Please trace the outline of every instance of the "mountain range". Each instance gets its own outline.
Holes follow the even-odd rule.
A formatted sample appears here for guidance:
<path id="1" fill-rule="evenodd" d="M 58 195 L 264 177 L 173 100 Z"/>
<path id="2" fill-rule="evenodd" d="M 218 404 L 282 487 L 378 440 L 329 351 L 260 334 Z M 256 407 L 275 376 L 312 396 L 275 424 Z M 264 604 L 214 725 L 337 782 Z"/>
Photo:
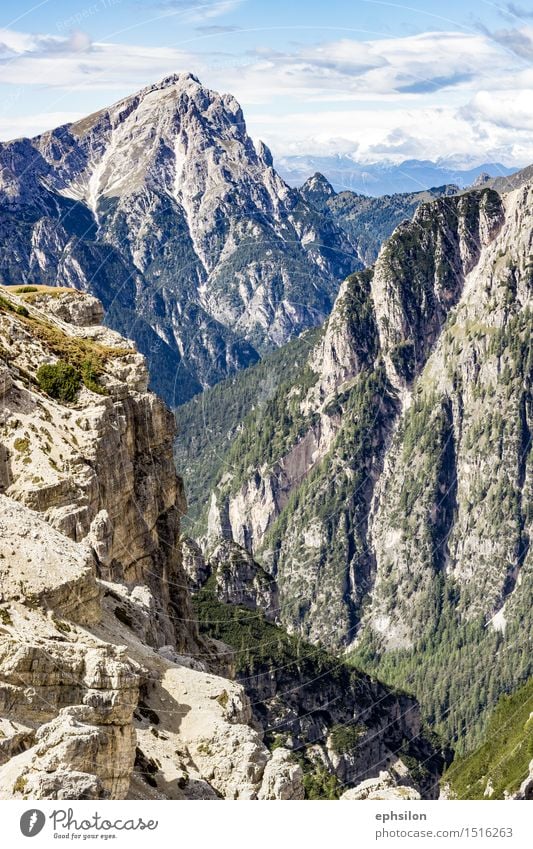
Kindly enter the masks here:
<path id="1" fill-rule="evenodd" d="M 162 401 L 147 390 L 147 364 L 131 342 L 101 325 L 103 307 L 95 297 L 64 287 L 25 286 L 0 288 L 0 581 L 0 799 L 96 799 L 209 800 L 232 799 L 436 798 L 445 760 L 422 721 L 416 700 L 379 682 L 323 650 L 288 635 L 278 624 L 276 593 L 260 567 L 239 547 L 223 539 L 206 561 L 193 541 L 181 538 L 180 521 L 186 509 L 183 485 L 173 465 L 174 420 Z"/>
<path id="2" fill-rule="evenodd" d="M 420 204 L 412 221 L 399 226 L 383 246 L 374 266 L 346 278 L 325 327 L 293 344 L 291 369 L 283 367 L 281 350 L 269 362 L 270 385 L 255 367 L 177 412 L 193 475 L 198 468 L 192 436 L 202 420 L 216 447 L 216 460 L 200 474 L 212 493 L 210 505 L 194 492 L 194 533 L 205 538 L 205 547 L 221 535 L 246 548 L 278 584 L 281 622 L 291 632 L 336 651 L 347 651 L 359 664 L 393 684 L 416 692 L 431 726 L 460 751 L 480 741 L 486 716 L 499 697 L 531 676 L 531 453 L 533 352 L 532 347 L 532 188 L 525 171 L 524 185 L 503 196 L 488 187 Z M 240 422 L 228 421 L 223 397 L 231 399 L 229 409 L 247 413 Z M 258 388 L 253 403 L 246 402 L 248 381 Z"/>
<path id="3" fill-rule="evenodd" d="M 259 355 L 311 326 L 322 323 L 329 312 L 342 277 L 360 266 L 343 231 L 310 206 L 276 174 L 268 149 L 260 142 L 256 148 L 247 133 L 242 112 L 234 98 L 205 89 L 192 74 L 177 74 L 147 88 L 107 109 L 32 139 L 21 139 L 0 145 L 0 209 L 2 213 L 0 279 L 5 283 L 61 283 L 92 292 L 104 302 L 107 324 L 133 338 L 149 360 L 153 387 L 169 401 L 177 404 L 234 371 L 258 360 Z"/>
<path id="4" fill-rule="evenodd" d="M 465 189 L 483 175 L 504 178 L 518 170 L 496 162 L 488 162 L 469 167 L 462 166 L 446 160 L 437 161 L 410 159 L 399 163 L 384 161 L 373 163 L 358 162 L 352 155 L 345 154 L 318 156 L 303 155 L 281 156 L 276 161 L 278 171 L 289 184 L 299 186 L 316 172 L 322 173 L 338 192 L 349 191 L 374 196 L 419 192 L 437 185 L 453 184 Z"/>
<path id="5" fill-rule="evenodd" d="M 53 285 L 56 281 L 95 294 L 104 304 L 107 325 L 135 340 L 149 362 L 152 387 L 174 407 L 312 327 L 321 325 L 330 311 L 341 282 L 348 274 L 375 260 L 381 243 L 404 218 L 410 218 L 420 201 L 457 190 L 453 186 L 374 199 L 346 191 L 339 195 L 322 175 L 307 181 L 301 190 L 289 187 L 274 169 L 271 154 L 263 143 L 254 144 L 247 133 L 242 111 L 233 97 L 205 89 L 192 74 L 176 74 L 82 120 L 32 138 L 0 144 L 0 282 Z"/>
<path id="6" fill-rule="evenodd" d="M 0 794 L 1 798 L 304 799 L 530 798 L 533 784 L 531 740 L 533 325 L 533 183 L 531 166 L 508 176 L 477 175 L 473 186 L 439 180 L 431 188 L 373 197 L 344 189 L 315 168 L 298 188 L 281 178 L 266 146 L 249 138 L 239 104 L 184 73 L 174 75 L 76 123 L 0 146 Z"/>

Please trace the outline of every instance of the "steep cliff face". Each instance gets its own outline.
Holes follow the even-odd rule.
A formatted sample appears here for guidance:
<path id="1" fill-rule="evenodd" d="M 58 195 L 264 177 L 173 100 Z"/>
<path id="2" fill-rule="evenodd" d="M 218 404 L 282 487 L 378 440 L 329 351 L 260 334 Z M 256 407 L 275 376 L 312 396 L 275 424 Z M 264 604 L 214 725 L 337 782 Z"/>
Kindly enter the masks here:
<path id="1" fill-rule="evenodd" d="M 531 639 L 531 573 L 532 471 L 531 467 L 532 289 L 532 194 L 530 185 L 505 197 L 505 221 L 465 280 L 462 298 L 449 318 L 417 382 L 410 407 L 404 413 L 388 454 L 385 471 L 377 488 L 371 522 L 371 536 L 376 558 L 375 582 L 367 622 L 373 633 L 368 648 L 375 655 L 375 636 L 381 648 L 395 649 L 379 668 L 394 666 L 410 677 L 420 698 L 424 691 L 431 717 L 457 735 L 475 743 L 480 737 L 476 704 L 492 706 L 500 693 L 511 690 L 531 674 L 528 646 Z"/>
<path id="2" fill-rule="evenodd" d="M 162 402 L 146 391 L 147 375 L 144 361 L 127 340 L 108 330 L 82 322 L 100 317 L 101 309 L 93 299 L 72 291 L 34 289 L 18 294 L 3 289 L 0 296 L 0 329 L 2 362 L 2 471 L 0 565 L 2 588 L 0 608 L 0 710 L 2 714 L 2 743 L 0 755 L 0 793 L 3 798 L 115 798 L 132 797 L 178 798 L 257 797 L 270 754 L 251 725 L 250 705 L 240 685 L 205 671 L 218 652 L 199 635 L 181 562 L 178 521 L 186 503 L 172 463 L 173 422 Z M 299 793 L 298 770 L 284 764 L 278 776 L 273 763 L 265 780 L 264 794 Z"/>
<path id="3" fill-rule="evenodd" d="M 60 283 L 94 293 L 104 302 L 109 325 L 134 338 L 149 360 L 153 386 L 175 405 L 228 375 L 256 361 L 260 353 L 283 343 L 307 327 L 319 325 L 329 312 L 341 278 L 358 266 L 343 229 L 310 205 L 276 174 L 269 150 L 261 143 L 256 148 L 247 133 L 242 111 L 233 97 L 205 89 L 192 74 L 173 75 L 100 112 L 31 140 L 24 139 L 0 145 L 1 283 Z"/>
<path id="4" fill-rule="evenodd" d="M 531 622 L 525 611 L 530 590 L 531 480 L 531 185 L 501 197 L 490 188 L 420 206 L 411 224 L 402 224 L 383 247 L 373 270 L 355 274 L 344 283 L 322 337 L 298 377 L 250 419 L 229 455 L 209 513 L 211 534 L 222 532 L 245 545 L 276 578 L 280 591 L 281 622 L 316 643 L 357 646 L 358 658 L 399 685 L 414 685 L 433 722 L 451 738 L 477 733 L 481 721 L 474 702 L 489 706 L 501 691 L 528 674 L 527 646 Z M 292 477 L 285 474 L 287 464 L 296 471 Z M 475 682 L 472 669 L 482 664 Z"/>
<path id="5" fill-rule="evenodd" d="M 471 620 L 480 615 L 487 620 L 497 614 L 516 585 L 529 548 L 531 493 L 530 464 L 531 382 L 531 190 L 527 188 L 507 198 L 506 223 L 491 241 L 492 227 L 485 229 L 489 245 L 467 279 L 461 302 L 446 325 L 418 383 L 411 407 L 407 410 L 389 453 L 387 471 L 380 482 L 372 528 L 378 564 L 375 604 L 376 615 L 380 605 L 380 588 L 385 572 L 400 600 L 406 596 L 401 587 L 409 573 L 443 574 L 460 585 L 459 611 Z M 412 600 L 425 591 L 421 587 L 410 595 L 410 610 L 402 618 L 407 631 L 412 623 Z M 402 605 L 395 602 L 395 621 Z"/>
<path id="6" fill-rule="evenodd" d="M 169 411 L 157 397 L 147 392 L 148 375 L 143 357 L 121 336 L 98 325 L 79 326 L 81 301 L 92 307 L 95 300 L 74 292 L 36 290 L 14 296 L 4 289 L 4 305 L 0 315 L 0 345 L 9 365 L 10 375 L 20 378 L 4 395 L 2 409 L 5 461 L 1 491 L 41 514 L 55 528 L 74 541 L 91 540 L 102 578 L 147 586 L 154 600 L 153 632 L 149 641 L 158 645 L 167 641 L 176 633 L 169 612 L 173 604 L 182 611 L 187 610 L 187 598 L 178 588 L 183 582 L 177 541 L 180 515 L 186 508 L 181 484 L 174 471 L 172 459 L 173 422 Z M 90 376 L 81 387 L 76 404 L 66 406 L 43 394 L 35 394 L 34 386 L 38 367 L 60 359 Z M 182 642 L 185 648 L 189 634 L 185 629 Z"/>
<path id="7" fill-rule="evenodd" d="M 261 607 L 271 621 L 278 616 L 278 592 L 269 575 L 233 542 L 220 541 L 207 568 L 195 543 L 180 541 L 180 519 L 186 505 L 172 459 L 173 420 L 164 404 L 148 391 L 145 362 L 129 341 L 94 323 L 102 316 L 96 300 L 73 290 L 26 287 L 0 290 L 1 421 L 0 444 L 0 797 L 7 798 L 301 799 L 307 794 L 304 770 L 289 736 L 273 753 L 268 746 L 267 727 L 258 720 L 258 707 L 235 675 L 238 650 L 211 639 L 215 634 L 200 634 L 187 583 L 215 581 L 221 622 L 231 609 L 256 618 Z M 430 747 L 408 743 L 420 726 L 418 706 L 361 676 L 362 690 L 354 690 L 348 711 L 368 714 L 368 734 L 380 742 L 358 754 L 358 769 L 377 775 L 377 757 L 399 740 L 414 763 L 435 759 L 421 791 L 434 793 L 443 762 Z M 301 670 L 296 668 L 282 679 L 298 689 Z M 265 621 L 278 642 L 290 639 L 281 630 Z M 332 781 L 336 768 L 329 760 L 322 770 Z M 319 714 L 321 697 L 317 691 L 311 708 Z"/>

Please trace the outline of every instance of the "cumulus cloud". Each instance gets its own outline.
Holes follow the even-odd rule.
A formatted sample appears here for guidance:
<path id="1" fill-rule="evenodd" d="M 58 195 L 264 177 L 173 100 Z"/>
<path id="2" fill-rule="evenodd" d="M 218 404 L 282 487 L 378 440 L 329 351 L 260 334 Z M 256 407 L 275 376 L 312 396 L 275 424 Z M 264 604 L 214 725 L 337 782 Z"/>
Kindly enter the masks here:
<path id="1" fill-rule="evenodd" d="M 533 100 L 533 88 L 517 92 L 513 98 L 509 98 L 509 91 L 479 91 L 462 110 L 463 117 L 467 119 L 475 119 L 487 122 L 504 129 L 510 129 L 520 132 L 533 130 L 533 113 L 531 107 Z"/>
<path id="2" fill-rule="evenodd" d="M 172 48 L 146 47 L 147 46 L 91 42 L 87 34 L 81 31 L 74 31 L 65 36 L 32 35 L 0 29 L 0 81 L 5 84 L 29 86 L 43 86 L 68 90 L 78 87 L 88 89 L 115 89 L 123 85 L 133 90 L 170 73 L 181 70 L 189 70 L 195 65 L 195 57 L 190 53 Z"/>
<path id="3" fill-rule="evenodd" d="M 314 45 L 297 45 L 289 52 L 255 49 L 247 54 L 248 63 L 233 70 L 229 61 L 224 76 L 225 85 L 235 92 L 246 104 L 266 104 L 276 97 L 281 99 L 296 98 L 301 102 L 316 103 L 328 101 L 393 101 L 400 95 L 413 98 L 489 86 L 490 80 L 504 76 L 512 70 L 515 61 L 495 42 L 484 34 L 471 33 L 435 32 L 400 38 L 387 38 L 365 41 L 342 39 Z"/>
<path id="4" fill-rule="evenodd" d="M 474 164 L 485 161 L 501 161 L 505 164 L 521 166 L 533 161 L 533 136 L 527 124 L 520 124 L 522 116 L 516 111 L 514 126 L 503 125 L 504 105 L 509 93 L 501 92 L 501 109 L 490 112 L 483 99 L 466 107 L 422 105 L 415 107 L 391 107 L 381 110 L 366 108 L 329 110 L 322 122 L 323 130 L 312 111 L 294 113 L 282 116 L 260 112 L 248 117 L 248 126 L 252 133 L 266 140 L 276 157 L 310 154 L 317 155 L 351 154 L 350 146 L 354 145 L 355 158 L 361 162 L 373 162 L 385 159 L 397 163 L 407 159 L 430 159 L 455 157 L 457 161 Z M 334 144 L 329 133 L 342 127 L 342 139 Z"/>
<path id="5" fill-rule="evenodd" d="M 530 107 L 533 84 L 533 68 L 515 48 L 528 49 L 532 29 L 523 26 L 514 50 L 510 50 L 507 37 L 496 39 L 488 33 L 429 32 L 411 36 L 359 41 L 347 38 L 315 44 L 296 44 L 285 50 L 255 49 L 243 54 L 186 51 L 175 48 L 93 42 L 82 31 L 63 36 L 32 35 L 0 29 L 0 79 L 15 86 L 47 86 L 52 90 L 49 99 L 50 110 L 73 90 L 100 92 L 101 106 L 174 71 L 192 70 L 207 86 L 234 94 L 244 107 L 251 133 L 265 140 L 278 154 L 354 152 L 361 158 L 429 158 L 478 152 L 480 160 L 496 157 L 511 165 L 533 160 Z M 208 23 L 199 26 L 207 34 L 221 29 Z M 176 3 L 175 8 L 185 9 L 185 3 Z"/>

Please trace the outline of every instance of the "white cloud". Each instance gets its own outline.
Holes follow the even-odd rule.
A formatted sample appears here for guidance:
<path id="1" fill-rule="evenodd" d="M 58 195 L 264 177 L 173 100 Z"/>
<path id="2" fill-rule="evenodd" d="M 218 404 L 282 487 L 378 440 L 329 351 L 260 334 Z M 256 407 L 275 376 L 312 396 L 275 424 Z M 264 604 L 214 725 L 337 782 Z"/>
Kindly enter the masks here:
<path id="1" fill-rule="evenodd" d="M 185 70 L 194 71 L 205 84 L 222 91 L 231 91 L 244 106 L 252 134 L 264 139 L 278 154 L 356 152 L 359 158 L 432 158 L 457 155 L 470 158 L 478 153 L 479 160 L 498 158 L 511 165 L 533 160 L 531 101 L 533 89 L 533 69 L 523 58 L 487 33 L 430 32 L 412 36 L 361 41 L 344 39 L 313 45 L 295 45 L 291 51 L 257 50 L 248 54 L 195 53 L 175 48 L 92 42 L 82 31 L 65 36 L 32 35 L 0 29 L 0 82 L 22 87 L 42 86 L 41 108 L 56 114 L 74 89 L 82 94 L 96 91 L 102 106 L 169 73 Z M 235 0 L 221 0 L 217 3 L 187 4 L 206 15 L 232 4 Z M 39 127 L 39 116 L 34 116 L 35 131 L 53 126 L 51 119 Z M 18 123 L 13 119 L 12 126 L 23 133 L 26 119 Z M 524 38 L 530 38 L 530 28 L 523 27 Z M 1 134 L 8 118 L 4 108 L 4 123 L 0 123 Z M 173 10 L 186 9 L 185 3 L 178 3 Z"/>
<path id="2" fill-rule="evenodd" d="M 463 111 L 464 116 L 471 115 L 479 120 L 487 122 L 504 129 L 510 129 L 516 131 L 533 131 L 533 88 L 517 91 L 511 98 L 508 91 L 481 91 L 477 93 Z"/>
<path id="3" fill-rule="evenodd" d="M 473 80 L 480 81 L 507 71 L 514 64 L 499 45 L 483 34 L 466 34 L 450 32 L 437 32 L 399 38 L 382 39 L 364 42 L 345 39 L 313 46 L 301 46 L 289 54 L 262 50 L 252 56 L 245 77 L 240 83 L 241 89 L 247 84 L 247 95 L 256 99 L 276 95 L 304 97 L 308 101 L 329 99 L 346 100 L 396 96 L 400 94 L 434 94 L 439 91 L 467 87 Z M 242 74 L 235 74 L 235 84 Z"/>
<path id="4" fill-rule="evenodd" d="M 233 11 L 239 7 L 245 0 L 210 0 L 210 3 L 205 0 L 166 0 L 167 1 L 157 4 L 168 16 L 179 15 L 188 21 L 199 21 L 213 19 Z"/>
<path id="5" fill-rule="evenodd" d="M 119 86 L 127 86 L 132 90 L 154 81 L 163 75 L 179 70 L 189 70 L 195 63 L 195 57 L 187 52 L 172 48 L 108 43 L 91 43 L 90 38 L 83 32 L 75 31 L 66 36 L 28 35 L 21 33 L 0 30 L 0 49 L 4 51 L 5 62 L 0 66 L 0 83 L 27 86 L 41 86 L 71 90 L 78 87 L 86 90 L 115 88 Z"/>
<path id="6" fill-rule="evenodd" d="M 511 166 L 533 162 L 533 138 L 529 128 L 508 128 L 495 124 L 491 118 L 480 114 L 469 116 L 454 107 L 437 107 L 425 106 L 421 108 L 396 108 L 378 111 L 370 108 L 329 110 L 322 118 L 323 128 L 317 132 L 316 115 L 310 112 L 302 112 L 281 116 L 271 113 L 255 116 L 247 123 L 253 135 L 264 139 L 271 146 L 275 156 L 303 154 L 330 155 L 337 153 L 353 154 L 358 161 L 374 162 L 383 159 L 399 162 L 409 158 L 430 159 L 456 157 L 465 162 L 501 161 Z M 342 129 L 336 138 L 331 135 L 331 128 Z"/>
<path id="7" fill-rule="evenodd" d="M 34 136 L 48 129 L 53 129 L 64 124 L 76 121 L 83 117 L 85 113 L 60 111 L 54 112 L 37 113 L 25 116 L 7 117 L 4 115 L 0 115 L 0 140 L 8 140 L 18 138 L 23 136 L 28 137 Z"/>

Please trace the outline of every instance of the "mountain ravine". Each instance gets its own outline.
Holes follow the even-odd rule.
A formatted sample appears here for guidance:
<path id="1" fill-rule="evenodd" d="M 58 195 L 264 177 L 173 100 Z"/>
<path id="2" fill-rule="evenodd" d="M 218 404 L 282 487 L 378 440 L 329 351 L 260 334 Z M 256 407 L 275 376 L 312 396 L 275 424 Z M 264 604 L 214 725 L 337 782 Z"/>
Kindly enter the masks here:
<path id="1" fill-rule="evenodd" d="M 207 565 L 196 545 L 180 538 L 180 522 L 186 508 L 182 484 L 173 465 L 174 420 L 164 403 L 147 390 L 148 374 L 145 361 L 130 341 L 100 325 L 104 309 L 95 297 L 65 287 L 0 287 L 0 797 L 6 799 L 196 799 L 435 798 L 445 761 L 423 725 L 415 699 L 286 634 L 277 624 L 277 600 L 264 572 L 247 553 L 222 539 Z M 215 621 L 229 625 L 215 640 L 207 633 Z M 251 627 L 253 636 L 244 647 L 230 642 Z M 241 670 L 254 667 L 257 678 L 244 687 Z M 203 586 L 193 605 L 188 585 Z M 277 652 L 286 657 L 282 670 L 276 667 Z"/>
<path id="2" fill-rule="evenodd" d="M 402 223 L 381 249 L 374 267 L 350 276 L 342 286 L 325 328 L 300 371 L 249 415 L 221 465 L 221 477 L 211 496 L 206 545 L 221 534 L 245 547 L 278 584 L 281 622 L 292 634 L 333 649 L 343 648 L 368 669 L 416 694 L 432 727 L 460 749 L 479 741 L 487 712 L 502 693 L 514 689 L 531 674 L 531 569 L 532 476 L 531 455 L 532 401 L 532 186 L 529 182 L 503 196 L 489 187 L 420 205 L 411 223 Z"/>
<path id="3" fill-rule="evenodd" d="M 104 303 L 107 324 L 134 339 L 149 361 L 151 384 L 171 405 L 179 404 L 311 326 L 320 325 L 328 315 L 342 279 L 361 265 L 344 231 L 331 218 L 308 204 L 298 190 L 290 188 L 276 173 L 269 150 L 248 136 L 242 112 L 234 97 L 204 88 L 192 74 L 175 74 L 95 114 L 32 139 L 22 139 L 0 144 L 0 283 L 65 285 L 93 293 Z"/>

